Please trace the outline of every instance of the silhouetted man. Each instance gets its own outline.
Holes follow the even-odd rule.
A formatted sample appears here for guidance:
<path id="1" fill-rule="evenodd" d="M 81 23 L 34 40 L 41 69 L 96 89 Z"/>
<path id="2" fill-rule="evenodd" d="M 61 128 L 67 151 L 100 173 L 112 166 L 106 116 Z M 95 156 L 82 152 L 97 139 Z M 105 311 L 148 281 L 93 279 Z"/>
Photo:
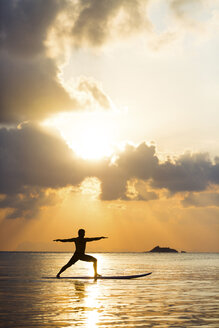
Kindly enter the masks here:
<path id="1" fill-rule="evenodd" d="M 53 241 L 68 242 L 74 242 L 76 247 L 75 253 L 74 253 L 72 257 L 67 264 L 63 266 L 57 275 L 57 278 L 60 278 L 60 274 L 66 270 L 66 269 L 74 264 L 79 260 L 85 261 L 88 262 L 93 262 L 94 272 L 94 277 L 96 277 L 100 276 L 97 272 L 97 259 L 92 256 L 85 254 L 86 242 L 88 242 L 103 239 L 108 237 L 103 237 L 88 238 L 84 238 L 85 234 L 85 230 L 83 229 L 79 229 L 78 232 L 78 237 L 74 238 L 66 239 L 57 239 Z"/>

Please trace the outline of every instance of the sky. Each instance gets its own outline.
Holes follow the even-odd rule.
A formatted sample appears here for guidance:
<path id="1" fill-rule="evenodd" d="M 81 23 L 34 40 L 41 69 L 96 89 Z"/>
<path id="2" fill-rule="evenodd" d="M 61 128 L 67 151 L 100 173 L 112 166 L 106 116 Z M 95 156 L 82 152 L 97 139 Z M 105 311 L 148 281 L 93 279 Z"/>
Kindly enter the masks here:
<path id="1" fill-rule="evenodd" d="M 73 251 L 73 244 L 54 244 L 53 239 L 75 237 L 79 228 L 85 228 L 87 237 L 106 236 L 110 238 L 89 245 L 88 252 L 107 251 L 147 251 L 158 245 L 193 252 L 219 252 L 219 246 L 219 72 L 219 0 L 100 0 L 1 0 L 0 5 L 1 18 L 0 33 L 0 234 L 0 251 Z"/>

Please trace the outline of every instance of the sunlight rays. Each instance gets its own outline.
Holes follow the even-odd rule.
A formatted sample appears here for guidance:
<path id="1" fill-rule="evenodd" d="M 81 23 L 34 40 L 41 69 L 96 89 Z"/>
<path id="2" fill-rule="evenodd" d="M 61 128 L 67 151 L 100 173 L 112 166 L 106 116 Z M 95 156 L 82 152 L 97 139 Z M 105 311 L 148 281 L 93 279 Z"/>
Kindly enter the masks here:
<path id="1" fill-rule="evenodd" d="M 69 113 L 62 114 L 45 121 L 44 125 L 56 127 L 60 132 L 62 136 L 71 149 L 80 157 L 84 159 L 91 160 L 98 160 L 104 157 L 108 157 L 112 155 L 114 150 L 115 140 L 116 135 L 115 122 L 115 113 L 97 112 L 88 112 L 84 113 L 75 113 L 67 114 Z"/>

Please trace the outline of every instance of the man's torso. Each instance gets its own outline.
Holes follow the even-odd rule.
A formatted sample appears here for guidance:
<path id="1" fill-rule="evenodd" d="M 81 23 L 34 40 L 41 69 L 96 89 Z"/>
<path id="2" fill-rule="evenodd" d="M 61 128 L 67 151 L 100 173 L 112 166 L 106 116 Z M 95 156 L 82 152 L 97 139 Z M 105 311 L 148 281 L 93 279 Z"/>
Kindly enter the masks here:
<path id="1" fill-rule="evenodd" d="M 80 237 L 76 238 L 75 243 L 76 248 L 75 253 L 83 254 L 85 253 L 86 243 L 86 238 L 78 238 Z"/>

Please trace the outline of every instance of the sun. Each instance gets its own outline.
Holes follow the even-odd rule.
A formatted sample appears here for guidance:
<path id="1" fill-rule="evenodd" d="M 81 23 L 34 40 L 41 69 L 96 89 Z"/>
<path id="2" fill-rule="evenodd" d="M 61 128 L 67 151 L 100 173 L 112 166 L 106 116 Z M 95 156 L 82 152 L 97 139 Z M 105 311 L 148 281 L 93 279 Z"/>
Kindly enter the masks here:
<path id="1" fill-rule="evenodd" d="M 111 136 L 109 128 L 105 122 L 104 126 L 102 122 L 98 120 L 94 120 L 96 121 L 84 122 L 80 125 L 80 130 L 76 132 L 70 129 L 69 134 L 66 130 L 65 136 L 66 134 L 66 140 L 70 147 L 75 151 L 77 155 L 85 159 L 100 159 L 106 156 L 110 156 L 112 153 L 112 148 L 110 144 L 111 142 Z"/>
<path id="2" fill-rule="evenodd" d="M 115 140 L 115 126 L 112 112 L 111 113 L 93 112 L 87 113 L 77 113 L 71 114 L 65 113 L 46 121 L 45 124 L 55 126 L 60 132 L 62 136 L 71 149 L 80 157 L 84 159 L 93 160 L 98 160 L 102 158 L 111 156 L 113 153 L 114 144 Z"/>
<path id="3" fill-rule="evenodd" d="M 79 156 L 86 159 L 99 159 L 105 156 L 110 156 L 111 152 L 112 152 L 110 148 L 110 138 L 108 133 L 104 130 L 98 126 L 90 126 L 92 127 L 88 127 L 83 131 L 82 132 L 80 138 L 76 142 L 72 139 L 71 145 L 72 147 Z"/>

